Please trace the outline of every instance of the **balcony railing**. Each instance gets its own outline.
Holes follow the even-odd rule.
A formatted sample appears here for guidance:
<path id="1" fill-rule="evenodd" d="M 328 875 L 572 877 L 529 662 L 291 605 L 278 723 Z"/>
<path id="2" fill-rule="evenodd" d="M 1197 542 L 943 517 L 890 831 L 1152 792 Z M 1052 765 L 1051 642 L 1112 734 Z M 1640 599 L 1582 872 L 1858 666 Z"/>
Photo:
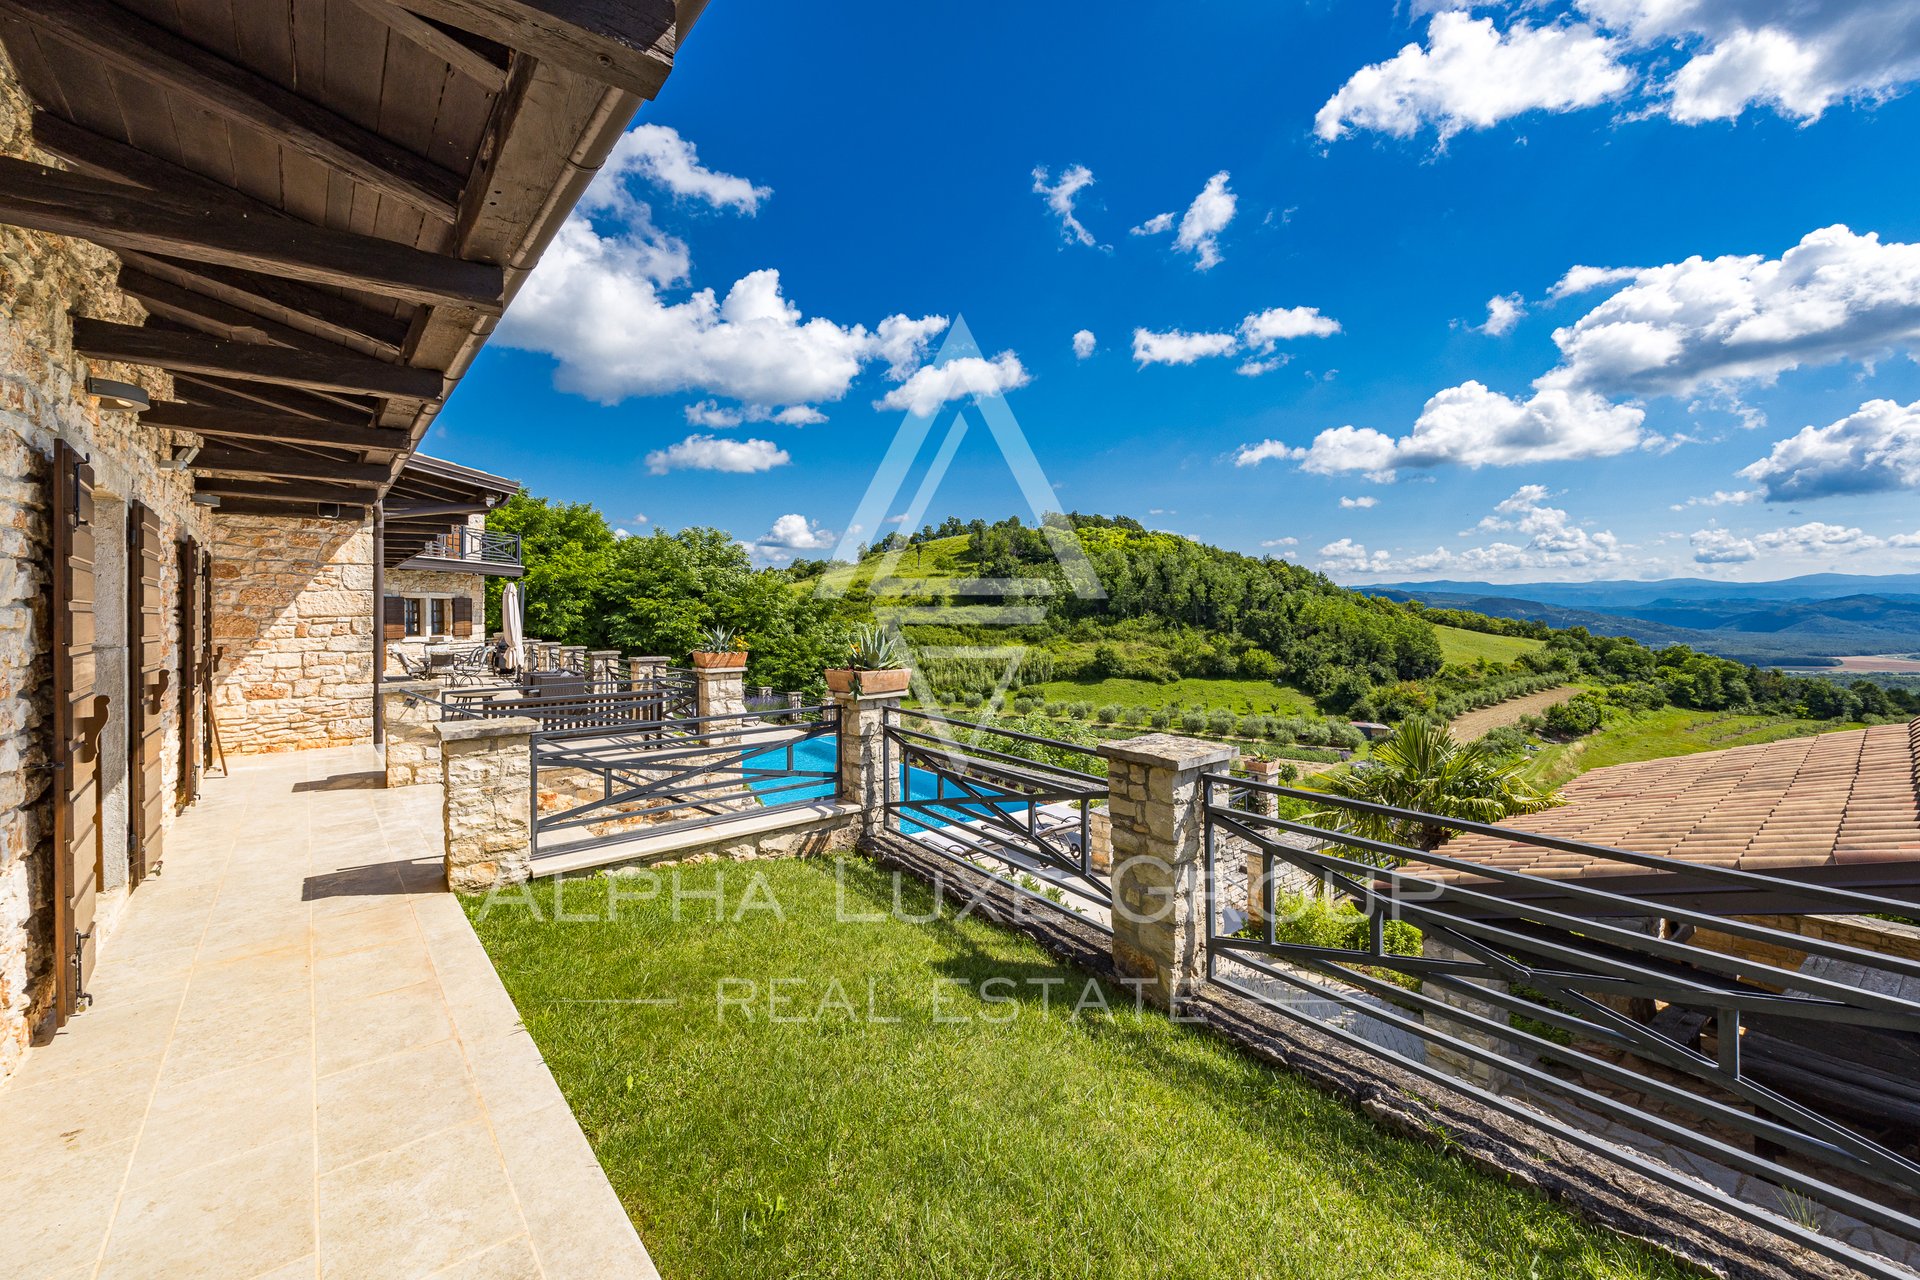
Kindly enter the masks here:
<path id="1" fill-rule="evenodd" d="M 462 527 L 430 539 L 419 554 L 419 558 L 460 561 L 480 564 L 521 566 L 522 560 L 520 536 L 467 527 Z"/>

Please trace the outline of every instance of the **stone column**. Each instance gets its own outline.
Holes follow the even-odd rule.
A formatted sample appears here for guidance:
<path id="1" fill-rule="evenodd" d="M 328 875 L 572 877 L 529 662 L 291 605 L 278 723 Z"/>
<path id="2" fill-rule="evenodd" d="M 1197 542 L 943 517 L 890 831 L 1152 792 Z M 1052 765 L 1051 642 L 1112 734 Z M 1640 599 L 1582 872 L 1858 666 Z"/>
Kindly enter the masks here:
<path id="1" fill-rule="evenodd" d="M 858 806 L 861 810 L 860 823 L 863 837 L 876 836 L 885 829 L 885 805 L 888 780 L 884 747 L 885 711 L 901 704 L 903 693 L 860 695 L 834 692 L 828 696 L 838 712 L 838 779 L 837 798 L 840 803 Z"/>
<path id="2" fill-rule="evenodd" d="M 484 720 L 443 721 L 437 725 L 445 787 L 443 814 L 445 872 L 449 888 L 457 892 L 477 892 L 530 878 L 532 808 L 530 735 L 540 727 L 530 718 L 508 717 Z"/>
<path id="3" fill-rule="evenodd" d="M 439 700 L 443 692 L 441 683 L 434 680 L 384 682 L 380 687 L 385 729 L 385 786 L 394 788 L 440 781 L 441 768 L 440 740 L 436 731 L 442 714 Z"/>
<path id="4" fill-rule="evenodd" d="M 1206 904 L 1203 899 L 1205 851 L 1200 774 L 1225 768 L 1237 754 L 1232 746 L 1158 733 L 1100 746 L 1097 752 L 1108 761 L 1113 872 L 1113 959 L 1121 975 L 1150 980 L 1145 993 L 1158 1004 L 1168 1008 L 1199 985 L 1205 973 Z"/>
<path id="5" fill-rule="evenodd" d="M 587 652 L 589 687 L 598 691 L 612 691 L 623 687 L 623 673 L 620 668 L 621 653 L 617 650 L 596 650 Z"/>
<path id="6" fill-rule="evenodd" d="M 1258 846 L 1237 841 L 1246 848 L 1244 863 L 1247 892 L 1247 915 L 1250 922 L 1261 925 L 1265 919 L 1264 859 Z M 1243 760 L 1242 765 L 1250 781 L 1268 785 L 1278 785 L 1281 765 L 1278 760 L 1256 759 Z M 1247 809 L 1251 815 L 1262 817 L 1275 817 L 1278 810 L 1278 797 L 1266 792 L 1253 791 L 1248 793 Z M 1275 878 L 1279 884 L 1286 884 L 1290 867 L 1276 863 Z M 1271 837 L 1279 834 L 1265 828 L 1263 832 Z"/>
<path id="7" fill-rule="evenodd" d="M 1480 1088 L 1498 1092 L 1506 1084 L 1509 1075 L 1492 1064 L 1476 1060 L 1445 1046 L 1430 1042 L 1427 1048 L 1427 1062 Z M 1522 1053 L 1509 1040 L 1429 1011 L 1421 1015 L 1430 1028 L 1502 1057 L 1521 1061 Z M 1421 992 L 1430 999 L 1505 1025 L 1509 1016 L 1506 1010 L 1488 1001 L 1482 1001 L 1429 980 Z M 1431 937 L 1422 938 L 1422 958 L 1449 961 L 1469 961 L 1474 958 Z M 1510 984 L 1500 981 L 1467 979 L 1469 985 L 1505 994 Z"/>
<path id="8" fill-rule="evenodd" d="M 585 677 L 589 674 L 587 662 L 588 649 L 584 646 L 574 645 L 558 646 L 558 661 L 562 669 Z"/>

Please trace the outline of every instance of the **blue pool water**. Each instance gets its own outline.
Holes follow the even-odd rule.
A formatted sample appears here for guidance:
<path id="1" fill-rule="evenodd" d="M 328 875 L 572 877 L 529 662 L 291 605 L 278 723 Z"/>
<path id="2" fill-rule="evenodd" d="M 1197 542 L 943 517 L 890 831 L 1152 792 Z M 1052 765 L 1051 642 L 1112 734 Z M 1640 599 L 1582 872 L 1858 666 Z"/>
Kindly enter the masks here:
<path id="1" fill-rule="evenodd" d="M 837 769 L 837 736 L 829 735 L 795 742 L 792 748 L 792 762 L 789 766 L 786 747 L 776 748 L 747 757 L 744 763 L 747 769 L 824 771 L 830 773 Z M 746 784 L 768 804 L 788 804 L 831 799 L 836 791 L 835 781 L 826 778 L 816 784 L 796 785 L 800 780 L 775 774 L 757 776 L 749 772 Z M 914 768 L 907 771 L 907 800 L 931 799 L 938 794 L 936 776 L 923 769 Z M 981 816 L 984 811 L 981 806 L 957 803 L 940 808 L 958 822 Z M 928 825 L 902 818 L 901 830 L 911 831 L 932 829 Z"/>

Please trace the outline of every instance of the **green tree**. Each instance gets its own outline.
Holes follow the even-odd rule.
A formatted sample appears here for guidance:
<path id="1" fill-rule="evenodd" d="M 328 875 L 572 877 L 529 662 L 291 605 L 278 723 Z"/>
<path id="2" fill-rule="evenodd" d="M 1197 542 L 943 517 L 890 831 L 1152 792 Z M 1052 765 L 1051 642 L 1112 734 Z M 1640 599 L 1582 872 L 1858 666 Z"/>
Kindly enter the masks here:
<path id="1" fill-rule="evenodd" d="M 1535 812 L 1563 803 L 1554 793 L 1535 791 L 1517 776 L 1521 763 L 1482 740 L 1461 745 L 1443 724 L 1414 718 L 1401 723 L 1392 735 L 1375 746 L 1370 759 L 1325 780 L 1321 789 L 1332 795 L 1428 814 L 1490 824 L 1510 816 Z M 1443 823 L 1371 814 L 1330 804 L 1313 811 L 1306 821 L 1324 828 L 1423 850 L 1435 850 L 1451 833 Z"/>

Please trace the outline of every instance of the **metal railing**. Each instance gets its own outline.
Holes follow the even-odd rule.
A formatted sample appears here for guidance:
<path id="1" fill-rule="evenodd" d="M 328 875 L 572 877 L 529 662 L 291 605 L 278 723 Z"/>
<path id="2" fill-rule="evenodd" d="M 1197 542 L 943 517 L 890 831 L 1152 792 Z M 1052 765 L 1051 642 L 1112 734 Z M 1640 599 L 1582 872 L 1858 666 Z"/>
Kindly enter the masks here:
<path id="1" fill-rule="evenodd" d="M 531 737 L 533 857 L 578 850 L 634 836 L 708 825 L 755 813 L 803 807 L 833 798 L 837 788 L 837 758 L 807 745 L 831 738 L 838 728 L 837 710 L 829 705 L 782 709 L 771 713 L 735 713 L 638 721 L 566 723 L 560 717 Z"/>
<path id="2" fill-rule="evenodd" d="M 420 557 L 476 563 L 506 565 L 522 565 L 522 549 L 520 536 L 461 526 L 430 538 L 420 553 Z"/>
<path id="3" fill-rule="evenodd" d="M 1074 909 L 1104 927 L 1113 896 L 1105 859 L 1096 847 L 1095 807 L 1108 799 L 1107 778 L 980 745 L 982 737 L 1071 753 L 1085 750 L 1074 744 L 917 710 L 889 707 L 883 713 L 883 762 L 888 830 L 940 857 L 994 877 L 1025 894 Z"/>
<path id="4" fill-rule="evenodd" d="M 1730 914 L 1791 900 L 1805 913 L 1914 913 L 1914 904 L 1872 892 L 1628 851 L 1212 774 L 1202 778 L 1207 859 L 1208 978 L 1418 1075 L 1463 1089 L 1505 1115 L 1550 1126 L 1556 1138 L 1629 1164 L 1646 1176 L 1876 1276 L 1911 1274 L 1840 1239 L 1835 1214 L 1912 1241 L 1920 1232 L 1920 962 L 1781 930 Z M 1278 812 L 1301 803 L 1383 819 L 1395 835 L 1430 828 L 1483 835 L 1585 860 L 1608 874 L 1552 876 L 1309 824 Z M 1365 945 L 1343 948 L 1289 938 L 1288 906 L 1274 887 L 1287 867 L 1365 916 Z M 1765 1207 L 1642 1153 L 1645 1148 L 1689 1155 L 1773 1185 L 1776 1203 Z M 1250 855 L 1251 925 L 1228 932 L 1221 857 Z M 1393 921 L 1419 929 L 1421 955 L 1388 944 Z M 1753 944 L 1743 956 L 1699 944 L 1715 935 Z M 1797 970 L 1775 962 L 1783 950 L 1809 957 Z"/>

